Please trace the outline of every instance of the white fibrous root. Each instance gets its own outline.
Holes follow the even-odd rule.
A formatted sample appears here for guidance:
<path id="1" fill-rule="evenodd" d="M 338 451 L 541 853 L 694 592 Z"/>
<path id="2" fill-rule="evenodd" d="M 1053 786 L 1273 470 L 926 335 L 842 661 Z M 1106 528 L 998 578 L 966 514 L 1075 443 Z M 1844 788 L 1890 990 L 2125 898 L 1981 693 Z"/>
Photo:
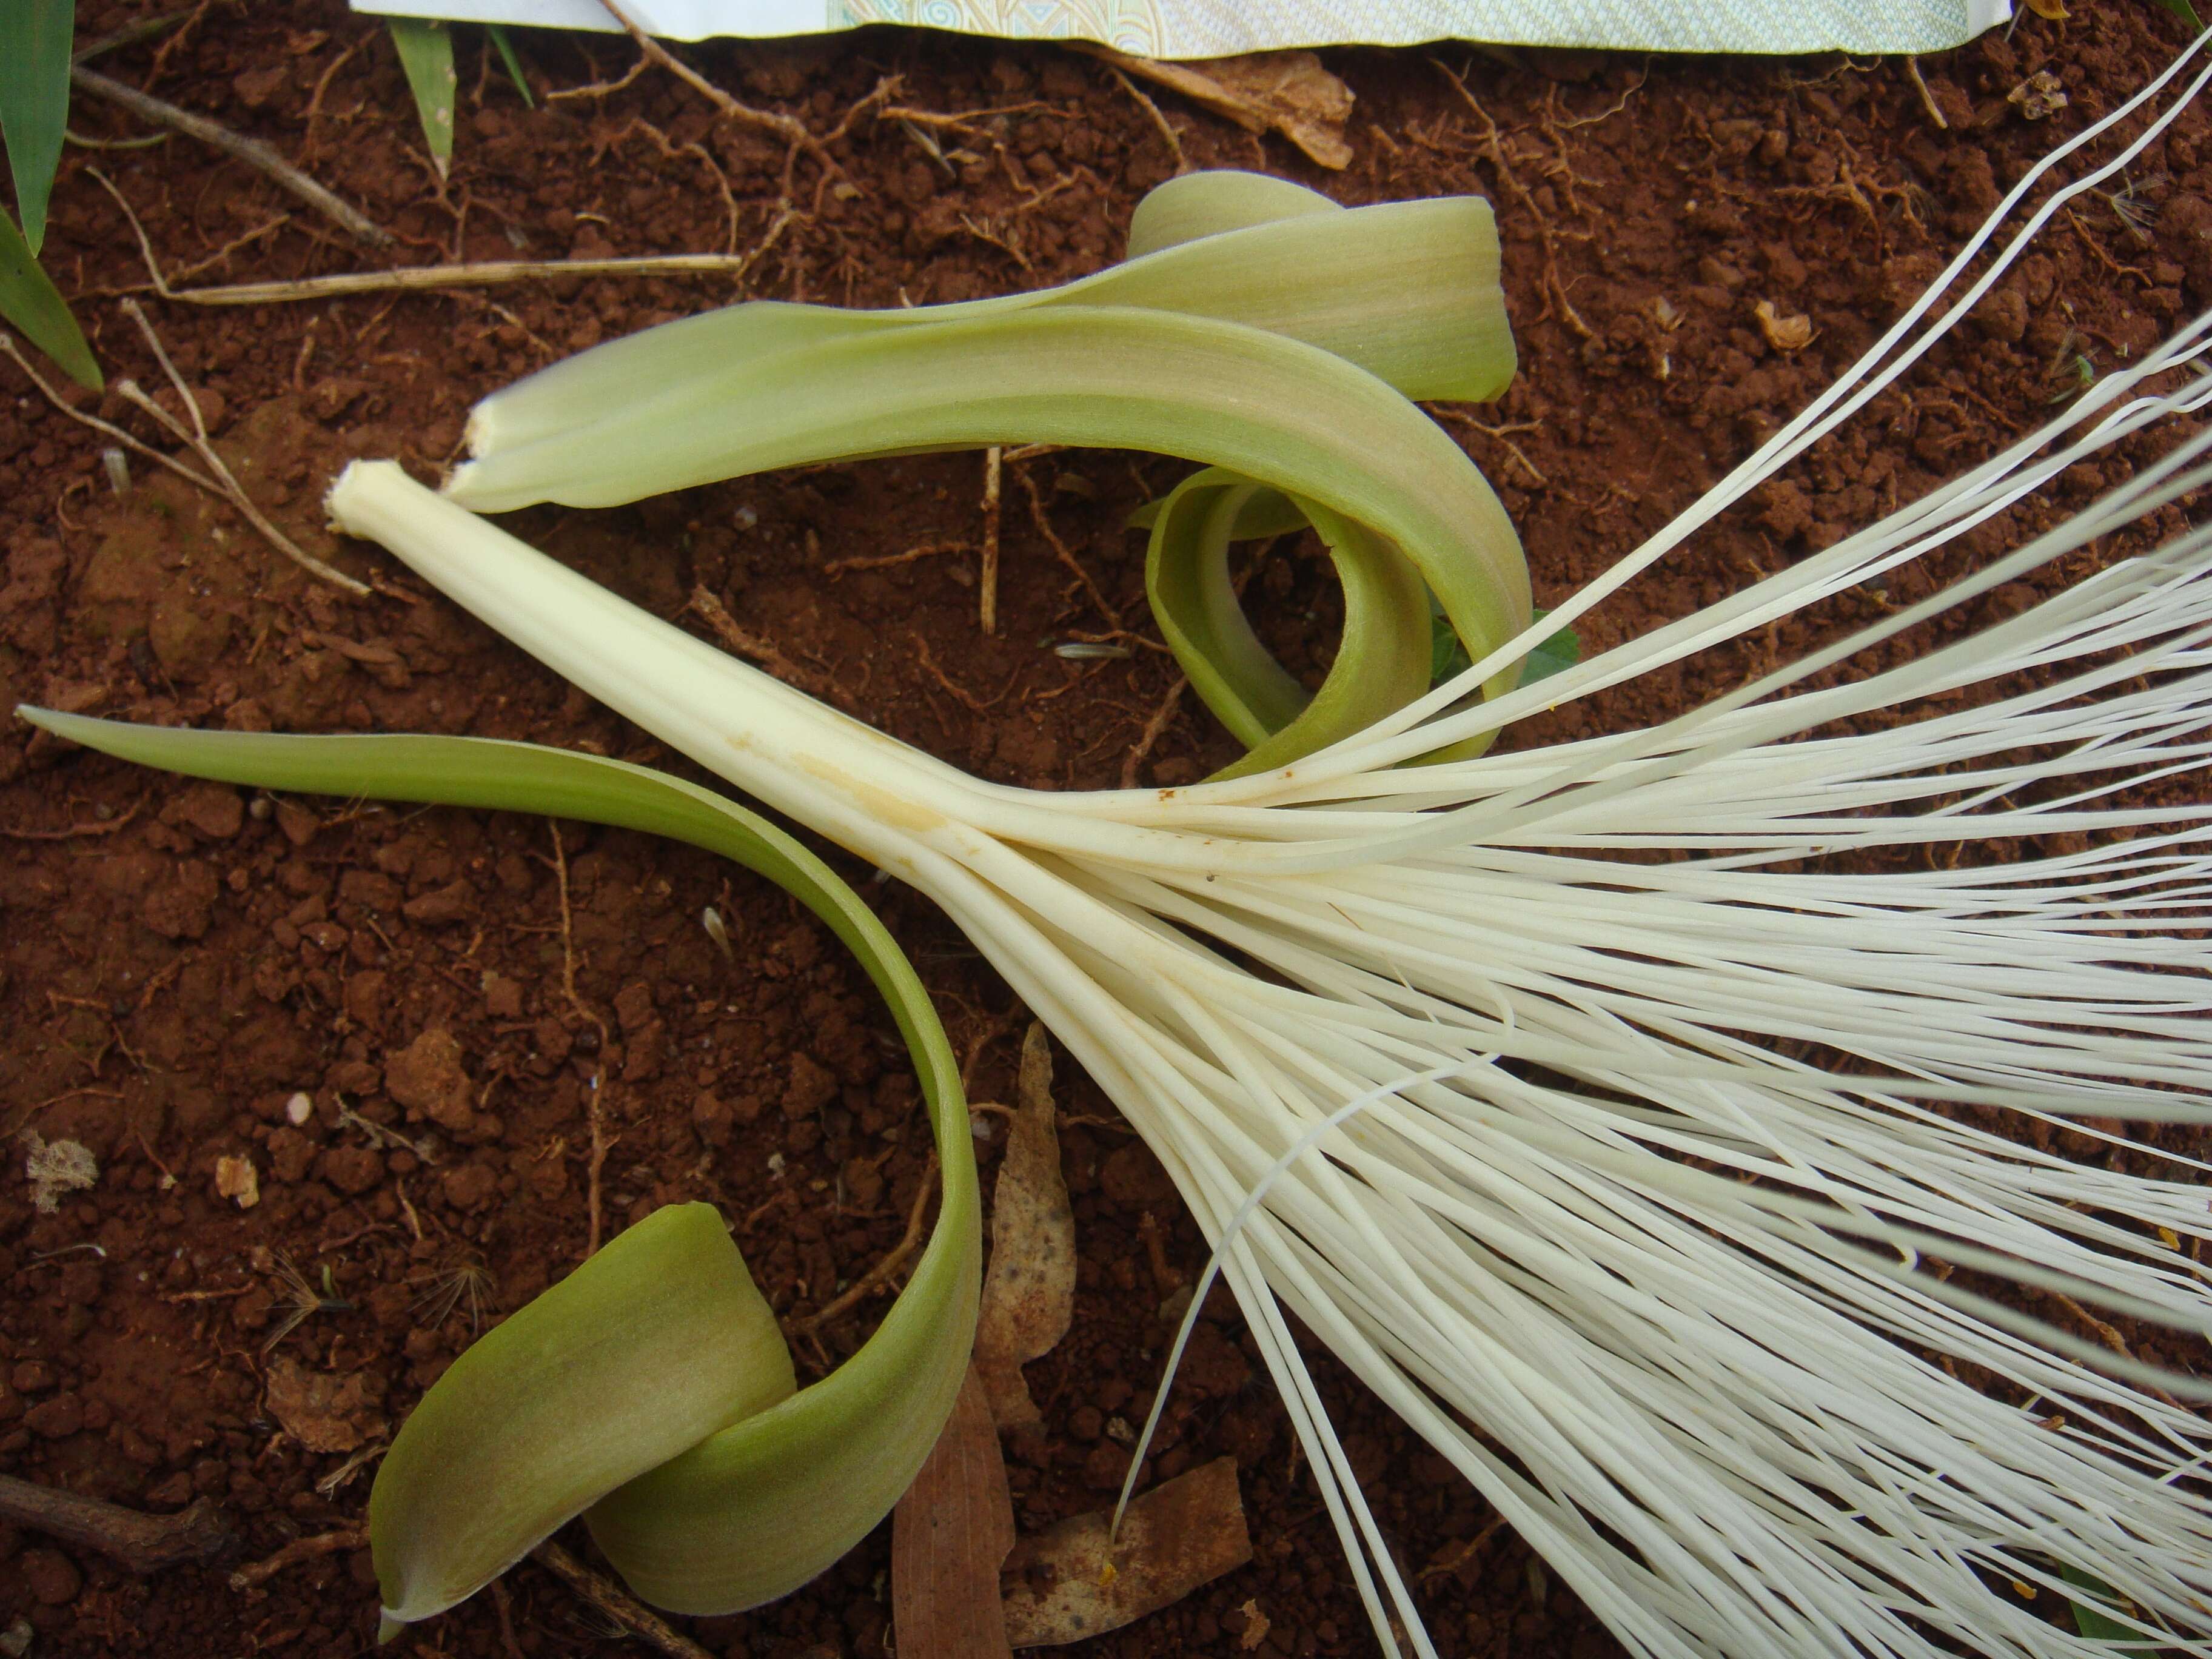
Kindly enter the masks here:
<path id="1" fill-rule="evenodd" d="M 2198 1246 L 2212 1231 L 2202 1163 L 2135 1139 L 2118 1125 L 2212 1121 L 2203 767 L 2212 741 L 2212 530 L 2143 531 L 2212 481 L 2212 440 L 2175 419 L 2212 400 L 2203 321 L 1966 476 L 1778 574 L 1522 690 L 1474 701 L 1486 678 L 1645 569 L 1867 403 L 1972 307 L 2044 221 L 2126 164 L 2207 79 L 2186 56 L 2140 98 L 2045 163 L 1866 361 L 1693 509 L 1583 592 L 1406 711 L 1287 769 L 1185 789 L 1051 795 L 988 785 L 872 732 L 617 599 L 386 466 L 355 466 L 331 507 L 523 647 L 698 763 L 925 891 L 950 915 L 1129 1116 L 1214 1239 L 1279 1164 L 1221 1259 L 1298 1431 L 1375 1622 L 1435 1651 L 1291 1335 L 1293 1316 L 1455 1466 L 1635 1653 L 1677 1656 L 2106 1653 L 2018 1588 L 2084 1601 L 2158 1650 L 2212 1655 L 2212 1546 L 2203 1383 L 2134 1355 L 2131 1331 L 2212 1329 Z M 2172 446 L 2087 510 L 1965 578 L 1675 720 L 1550 747 L 1422 766 L 1400 763 L 1674 665 L 1923 559 L 2121 440 L 2170 426 Z M 1917 629 L 2087 549 L 2089 573 L 2006 619 L 1908 655 Z M 2000 253 L 1993 230 L 2086 143 L 2132 118 L 2139 136 L 2050 198 Z"/>

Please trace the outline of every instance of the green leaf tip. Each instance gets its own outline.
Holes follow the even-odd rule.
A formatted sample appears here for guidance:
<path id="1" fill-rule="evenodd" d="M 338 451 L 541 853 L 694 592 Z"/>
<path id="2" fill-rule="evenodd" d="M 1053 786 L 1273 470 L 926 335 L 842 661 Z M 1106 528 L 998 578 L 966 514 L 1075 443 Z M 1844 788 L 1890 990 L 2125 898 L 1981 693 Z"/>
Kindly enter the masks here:
<path id="1" fill-rule="evenodd" d="M 75 8 L 74 0 L 9 0 L 0 7 L 0 139 L 4 139 L 25 241 L 34 255 L 42 245 L 49 199 L 63 145 L 68 110 Z"/>
<path id="2" fill-rule="evenodd" d="M 407 1623 L 437 1613 L 471 1594 L 588 1504 L 722 1428 L 790 1395 L 796 1385 L 788 1352 L 775 1319 L 711 1205 L 671 1205 L 650 1214 L 465 1351 L 409 1415 L 380 1468 L 368 1504 L 371 1547 L 387 1616 Z"/>
<path id="3" fill-rule="evenodd" d="M 36 347 L 81 385 L 96 392 L 105 387 L 102 374 L 68 304 L 39 264 L 20 229 L 5 210 L 0 210 L 0 317 L 17 328 Z"/>

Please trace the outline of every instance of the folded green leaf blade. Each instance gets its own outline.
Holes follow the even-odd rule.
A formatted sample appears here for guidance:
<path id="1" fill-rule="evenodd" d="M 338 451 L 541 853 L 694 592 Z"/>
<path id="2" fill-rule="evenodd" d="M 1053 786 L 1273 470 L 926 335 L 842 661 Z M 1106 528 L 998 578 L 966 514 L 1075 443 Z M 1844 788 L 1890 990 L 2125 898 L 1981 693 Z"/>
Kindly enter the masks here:
<path id="1" fill-rule="evenodd" d="M 966 1168 L 963 1191 L 946 1181 L 944 1218 L 902 1295 L 865 1346 L 826 1378 L 761 1414 L 738 1423 L 604 1498 L 586 1516 L 597 1544 L 640 1595 L 659 1606 L 699 1616 L 739 1611 L 790 1593 L 857 1543 L 896 1504 L 925 1461 L 956 1401 L 973 1340 L 980 1286 L 981 1231 L 969 1149 L 948 1146 L 948 1139 L 971 1139 L 964 1111 L 946 1113 L 933 1103 L 940 1158 L 950 1172 L 957 1158 Z M 800 1490 L 836 1493 L 837 1502 L 793 1504 L 788 1495 Z"/>
<path id="2" fill-rule="evenodd" d="M 504 69 L 527 109 L 536 109 L 536 101 L 522 65 L 507 29 L 500 24 L 487 25 L 487 33 L 501 58 Z"/>
<path id="3" fill-rule="evenodd" d="M 408 1417 L 380 1467 L 368 1508 L 372 1547 L 387 1620 L 405 1623 L 434 1615 L 472 1594 L 589 1503 L 727 1425 L 789 1396 L 796 1383 L 783 1336 L 714 1207 L 697 1202 L 656 1210 L 465 1351 Z"/>
<path id="4" fill-rule="evenodd" d="M 866 312 L 759 301 L 704 313 L 615 340 L 549 367 L 479 403 L 468 428 L 472 454 L 487 460 L 564 433 L 586 450 L 610 423 L 684 416 L 729 366 L 866 334 L 1066 306 L 1126 307 L 1208 317 L 1286 335 L 1360 365 L 1411 398 L 1486 401 L 1510 384 L 1516 356 L 1498 281 L 1499 248 L 1489 204 L 1475 197 L 1445 198 L 1345 210 L 1300 187 L 1251 175 L 1200 173 L 1170 182 L 1146 198 L 1139 215 L 1164 196 L 1165 234 L 1184 238 L 1060 288 L 944 306 Z M 1256 190 L 1281 213 L 1285 192 L 1318 205 L 1268 220 L 1255 205 L 1223 228 L 1233 198 Z M 796 359 L 788 372 L 811 372 Z"/>
<path id="5" fill-rule="evenodd" d="M 104 385 L 100 371 L 66 302 L 41 269 L 11 217 L 0 210 L 0 316 L 14 325 L 78 383 L 97 392 Z"/>
<path id="6" fill-rule="evenodd" d="M 1154 188 L 1140 200 L 1132 216 L 1126 256 L 1129 260 L 1221 233 L 1291 218 L 1347 211 L 1328 197 L 1294 183 L 1261 173 L 1229 169 L 1205 169 L 1180 175 Z"/>
<path id="7" fill-rule="evenodd" d="M 23 708 L 34 725 L 116 757 L 235 783 L 494 809 L 538 811 L 671 836 L 735 859 L 792 891 L 848 943 L 890 1006 L 918 1071 L 943 1175 L 940 1216 L 910 1281 L 868 1343 L 828 1377 L 794 1395 L 782 1337 L 708 1206 L 658 1211 L 465 1352 L 408 1420 L 379 1475 L 371 1525 L 389 1618 L 424 1618 L 467 1595 L 585 1504 L 616 1489 L 589 1516 L 611 1558 L 646 1598 L 681 1611 L 731 1611 L 780 1595 L 814 1577 L 890 1511 L 950 1415 L 973 1340 L 981 1272 L 981 1202 L 958 1064 L 920 978 L 872 910 L 817 857 L 774 824 L 700 787 L 623 763 L 528 744 L 432 736 L 295 736 L 160 729 Z"/>
<path id="8" fill-rule="evenodd" d="M 24 239 L 33 255 L 42 246 L 49 199 L 62 149 L 68 109 L 75 0 L 9 0 L 0 7 L 0 140 L 4 138 Z"/>

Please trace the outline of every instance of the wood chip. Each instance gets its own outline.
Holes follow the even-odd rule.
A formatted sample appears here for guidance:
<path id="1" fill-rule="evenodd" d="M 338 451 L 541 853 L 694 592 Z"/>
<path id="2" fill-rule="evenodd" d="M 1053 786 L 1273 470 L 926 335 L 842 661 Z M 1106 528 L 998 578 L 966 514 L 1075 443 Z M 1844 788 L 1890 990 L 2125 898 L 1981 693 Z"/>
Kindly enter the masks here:
<path id="1" fill-rule="evenodd" d="M 1015 1648 L 1071 1644 L 1119 1627 L 1180 1600 L 1206 1583 L 1249 1562 L 1252 1554 L 1232 1457 L 1222 1457 L 1153 1488 L 1133 1500 L 1125 1515 L 1119 1540 L 1108 1543 L 1110 1510 L 1080 1516 L 1019 1542 L 1008 1559 L 1003 1607 L 1006 1634 Z"/>
<path id="2" fill-rule="evenodd" d="M 1778 313 L 1770 301 L 1761 300 L 1755 306 L 1753 313 L 1770 347 L 1781 352 L 1795 352 L 1809 344 L 1814 337 L 1814 331 L 1808 317 L 1802 314 L 1784 315 Z"/>
<path id="3" fill-rule="evenodd" d="M 2043 120 L 2068 104 L 2069 99 L 2062 82 L 2049 70 L 2041 70 L 2024 79 L 2008 94 L 2008 101 L 2019 108 L 2023 118 L 2031 121 Z"/>
<path id="4" fill-rule="evenodd" d="M 1245 1625 L 1237 1639 L 1238 1649 L 1248 1652 L 1255 1649 L 1266 1638 L 1271 1627 L 1271 1620 L 1259 1607 L 1256 1598 L 1251 1598 L 1240 1606 L 1239 1611 L 1245 1616 Z"/>
<path id="5" fill-rule="evenodd" d="M 383 1431 L 386 1425 L 367 1379 L 358 1371 L 342 1376 L 315 1371 L 287 1357 L 276 1361 L 269 1369 L 266 1395 L 269 1409 L 280 1425 L 307 1450 L 317 1453 L 351 1452 Z"/>
<path id="6" fill-rule="evenodd" d="M 1012 1509 L 996 1428 L 981 1382 L 971 1364 L 950 1421 L 918 1476 L 895 1510 L 891 1579 L 895 1638 L 900 1659 L 1010 1659 L 1011 1651 L 999 1596 L 1001 1569 L 1014 1539 Z"/>
<path id="7" fill-rule="evenodd" d="M 1037 1428 L 1042 1421 L 1020 1369 L 1024 1363 L 1048 1352 L 1067 1332 L 1073 1316 L 1076 1267 L 1074 1223 L 1056 1139 L 1050 1047 L 1042 1023 L 1031 1024 L 1021 1056 L 1018 1101 L 993 1200 L 991 1259 L 982 1289 L 974 1361 L 1000 1431 Z"/>
<path id="8" fill-rule="evenodd" d="M 226 1155 L 217 1158 L 215 1172 L 215 1189 L 217 1196 L 231 1200 L 241 1209 L 251 1209 L 259 1203 L 258 1172 L 249 1155 Z"/>
<path id="9" fill-rule="evenodd" d="M 1343 136 L 1355 96 L 1310 50 L 1262 53 L 1191 63 L 1164 63 L 1124 54 L 1101 46 L 1086 49 L 1120 69 L 1174 90 L 1253 132 L 1279 131 L 1318 164 L 1339 171 L 1349 165 L 1354 152 Z"/>

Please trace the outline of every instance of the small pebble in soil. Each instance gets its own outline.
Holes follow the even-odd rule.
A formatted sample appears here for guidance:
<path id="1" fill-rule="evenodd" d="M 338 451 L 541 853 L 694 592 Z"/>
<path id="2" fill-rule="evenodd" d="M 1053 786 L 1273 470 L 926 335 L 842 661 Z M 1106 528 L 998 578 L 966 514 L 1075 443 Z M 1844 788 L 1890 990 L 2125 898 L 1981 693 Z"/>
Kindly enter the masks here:
<path id="1" fill-rule="evenodd" d="M 82 1575 L 73 1562 L 56 1550 L 40 1548 L 25 1551 L 17 1562 L 23 1581 L 39 1603 L 47 1606 L 60 1606 L 75 1600 L 82 1587 Z"/>

